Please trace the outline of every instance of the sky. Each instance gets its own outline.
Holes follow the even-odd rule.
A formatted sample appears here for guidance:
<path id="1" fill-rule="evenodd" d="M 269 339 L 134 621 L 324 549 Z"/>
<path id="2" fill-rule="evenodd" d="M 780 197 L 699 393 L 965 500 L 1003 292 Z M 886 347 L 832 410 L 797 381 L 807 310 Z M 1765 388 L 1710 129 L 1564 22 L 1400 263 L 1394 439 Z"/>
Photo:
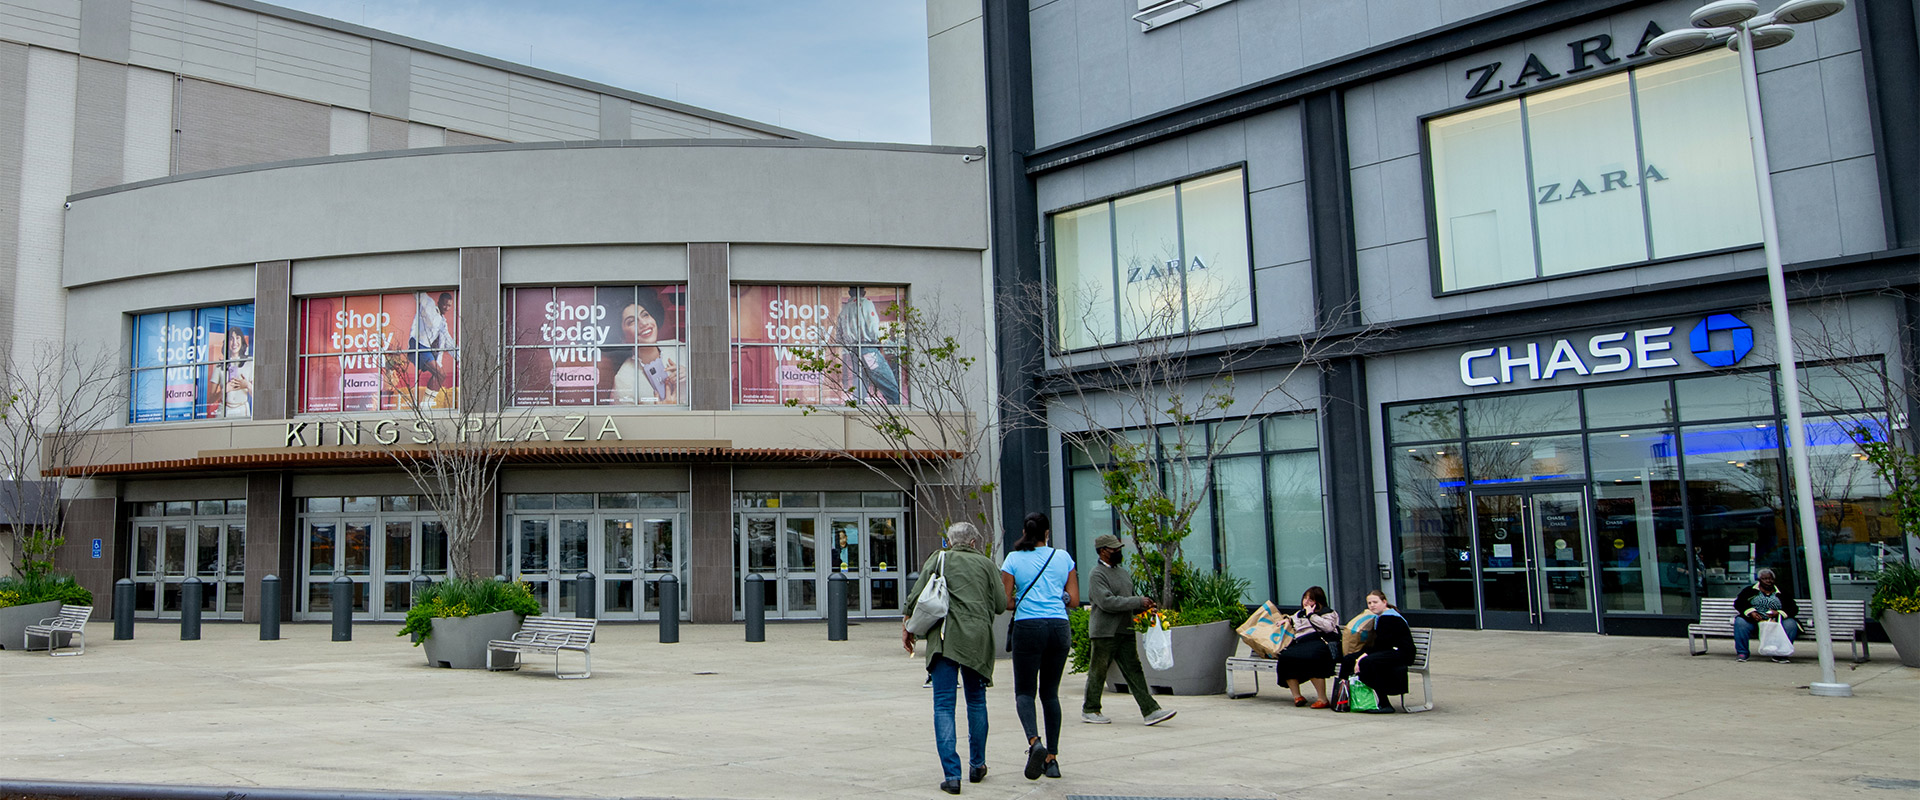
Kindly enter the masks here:
<path id="1" fill-rule="evenodd" d="M 923 0 L 267 0 L 276 5 L 829 138 L 841 140 L 928 143 L 930 139 L 925 9 Z"/>

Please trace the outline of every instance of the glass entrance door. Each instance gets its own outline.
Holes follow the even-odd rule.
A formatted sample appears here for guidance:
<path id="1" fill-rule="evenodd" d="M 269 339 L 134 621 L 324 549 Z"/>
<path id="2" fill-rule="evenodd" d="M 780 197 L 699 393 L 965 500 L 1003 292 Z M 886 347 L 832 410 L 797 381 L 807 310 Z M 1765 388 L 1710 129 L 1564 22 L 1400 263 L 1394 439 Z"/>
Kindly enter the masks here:
<path id="1" fill-rule="evenodd" d="M 1584 493 L 1576 491 L 1507 493 L 1476 492 L 1473 499 L 1481 620 L 1483 628 L 1522 630 L 1596 631 Z"/>
<path id="2" fill-rule="evenodd" d="M 854 514 L 827 514 L 831 539 L 825 572 L 829 576 L 837 570 L 848 579 L 848 613 L 850 617 L 892 616 L 900 613 L 901 580 L 899 535 L 900 515 L 888 513 Z"/>
<path id="3" fill-rule="evenodd" d="M 765 582 L 765 614 L 767 619 L 820 618 L 825 613 L 822 605 L 825 579 L 831 572 L 827 564 L 838 564 L 822 558 L 816 532 L 819 521 L 818 514 L 772 514 L 747 513 L 736 515 L 736 538 L 745 569 L 740 575 L 742 583 L 737 589 L 744 604 L 746 576 L 759 575 Z M 850 548 L 831 548 L 833 559 L 843 555 L 858 559 L 858 553 Z"/>
<path id="4" fill-rule="evenodd" d="M 516 517 L 513 575 L 515 580 L 528 584 L 535 598 L 541 602 L 542 614 L 571 615 L 575 612 L 575 577 L 589 569 L 589 537 L 593 521 L 589 516 L 549 515 L 532 516 L 521 514 Z"/>

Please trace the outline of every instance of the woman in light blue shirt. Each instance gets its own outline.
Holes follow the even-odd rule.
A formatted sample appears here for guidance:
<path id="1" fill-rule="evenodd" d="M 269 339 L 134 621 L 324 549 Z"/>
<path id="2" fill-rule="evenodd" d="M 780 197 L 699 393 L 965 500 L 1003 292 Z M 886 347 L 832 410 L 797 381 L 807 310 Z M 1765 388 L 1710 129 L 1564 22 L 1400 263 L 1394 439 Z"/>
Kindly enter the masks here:
<path id="1" fill-rule="evenodd" d="M 1002 564 L 1002 579 L 1015 617 L 1009 632 L 1012 652 L 1017 712 L 1030 743 L 1024 776 L 1033 781 L 1042 775 L 1060 778 L 1056 759 L 1061 720 L 1058 690 L 1071 647 L 1067 610 L 1079 607 L 1077 576 L 1071 555 L 1049 546 L 1051 531 L 1048 516 L 1032 512 L 1024 519 L 1022 536 Z M 1046 742 L 1040 739 L 1035 710 L 1036 696 L 1045 714 Z"/>

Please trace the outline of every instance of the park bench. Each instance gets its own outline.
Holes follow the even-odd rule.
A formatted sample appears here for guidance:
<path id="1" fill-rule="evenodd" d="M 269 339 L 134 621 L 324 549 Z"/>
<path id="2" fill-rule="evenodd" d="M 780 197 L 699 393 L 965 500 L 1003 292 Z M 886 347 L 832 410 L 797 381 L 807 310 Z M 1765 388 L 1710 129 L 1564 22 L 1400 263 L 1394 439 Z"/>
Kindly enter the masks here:
<path id="1" fill-rule="evenodd" d="M 543 616 L 525 618 L 520 629 L 510 639 L 489 641 L 486 662 L 487 670 L 516 669 L 520 666 L 518 656 L 524 654 L 552 654 L 555 659 L 554 676 L 563 679 L 588 678 L 591 674 L 590 648 L 597 620 Z M 566 673 L 561 670 L 561 651 L 579 651 L 585 660 L 582 671 L 575 673 Z M 495 666 L 495 653 L 512 654 L 516 656 L 513 665 Z"/>
<path id="2" fill-rule="evenodd" d="M 1734 634 L 1733 621 L 1735 616 L 1734 597 L 1700 598 L 1699 621 L 1687 625 L 1690 655 L 1698 656 L 1708 653 L 1707 637 L 1732 638 Z M 1866 629 L 1866 600 L 1830 600 L 1826 603 L 1832 636 L 1849 636 L 1854 663 L 1862 663 L 1870 658 Z M 1802 607 L 1809 613 L 1794 618 L 1802 630 L 1801 642 L 1815 632 L 1815 622 L 1810 607 Z"/>
<path id="3" fill-rule="evenodd" d="M 62 605 L 58 616 L 42 619 L 39 623 L 25 626 L 23 637 L 23 649 L 31 650 L 34 637 L 47 639 L 47 648 L 49 656 L 71 656 L 84 654 L 84 626 L 90 618 L 93 606 Z M 78 647 L 74 652 L 60 653 L 60 647 L 72 645 L 77 639 Z"/>
<path id="4" fill-rule="evenodd" d="M 1277 660 L 1256 655 L 1229 657 L 1226 663 L 1227 694 L 1230 699 L 1256 695 L 1259 687 L 1259 675 L 1263 672 L 1274 675 L 1277 682 Z M 1408 666 L 1409 675 L 1417 673 L 1422 677 L 1424 706 L 1415 709 L 1406 703 L 1404 694 L 1400 699 L 1399 708 L 1406 713 L 1416 713 L 1432 710 L 1434 706 L 1429 663 L 1433 630 L 1424 628 L 1411 628 L 1411 632 L 1415 647 L 1414 661 Z M 1236 692 L 1234 677 L 1236 672 L 1252 672 L 1253 690 L 1246 692 Z"/>

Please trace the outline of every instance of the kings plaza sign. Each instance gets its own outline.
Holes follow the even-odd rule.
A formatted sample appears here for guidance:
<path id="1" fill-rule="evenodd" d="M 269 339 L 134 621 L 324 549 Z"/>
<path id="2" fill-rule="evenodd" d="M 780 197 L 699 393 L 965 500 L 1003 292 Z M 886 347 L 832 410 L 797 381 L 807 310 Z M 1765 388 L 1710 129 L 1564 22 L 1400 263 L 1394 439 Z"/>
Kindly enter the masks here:
<path id="1" fill-rule="evenodd" d="M 428 445 L 443 442 L 463 443 L 574 442 L 625 441 L 615 417 L 590 415 L 574 414 L 557 417 L 526 416 L 518 417 L 469 418 L 463 421 L 419 419 L 354 419 L 286 422 L 284 447 Z"/>

